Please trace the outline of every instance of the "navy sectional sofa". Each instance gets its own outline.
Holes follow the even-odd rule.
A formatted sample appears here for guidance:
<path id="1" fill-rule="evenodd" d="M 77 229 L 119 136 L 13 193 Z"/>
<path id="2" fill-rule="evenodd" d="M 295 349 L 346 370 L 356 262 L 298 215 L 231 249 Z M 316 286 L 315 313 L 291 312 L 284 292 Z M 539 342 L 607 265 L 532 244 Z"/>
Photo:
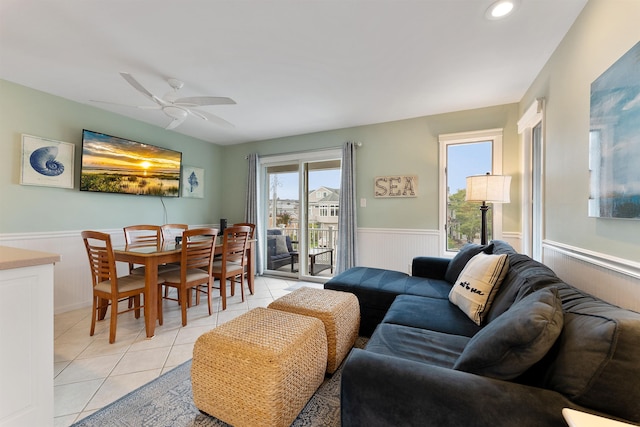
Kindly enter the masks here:
<path id="1" fill-rule="evenodd" d="M 488 246 L 468 245 L 453 259 L 421 257 L 413 259 L 412 276 L 400 272 L 357 266 L 336 276 L 325 284 L 325 288 L 355 293 L 359 300 L 361 313 L 361 335 L 371 336 L 365 349 L 354 349 L 344 363 L 341 384 L 341 417 L 343 426 L 566 426 L 562 413 L 562 408 L 570 408 L 636 424 L 640 422 L 640 313 L 619 308 L 566 284 L 549 268 L 514 250 L 506 242 L 494 241 Z M 478 325 L 448 299 L 448 295 L 460 272 L 471 258 L 480 251 L 508 255 L 509 269 L 482 324 Z"/>

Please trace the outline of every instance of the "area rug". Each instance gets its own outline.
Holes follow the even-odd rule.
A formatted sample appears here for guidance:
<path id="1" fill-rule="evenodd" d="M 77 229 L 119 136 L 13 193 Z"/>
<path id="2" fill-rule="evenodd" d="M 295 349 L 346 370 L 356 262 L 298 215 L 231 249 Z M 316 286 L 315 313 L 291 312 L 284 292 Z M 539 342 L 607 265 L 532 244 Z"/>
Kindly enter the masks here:
<path id="1" fill-rule="evenodd" d="M 134 427 L 147 426 L 196 427 L 228 426 L 229 425 L 215 418 L 200 413 L 193 403 L 190 374 L 191 359 L 181 365 L 76 423 L 71 427 L 101 427 L 105 426 Z M 342 366 L 333 375 L 325 380 L 292 424 L 292 426 L 332 427 L 340 426 L 340 388 Z M 358 338 L 355 347 L 364 348 L 367 338 Z"/>

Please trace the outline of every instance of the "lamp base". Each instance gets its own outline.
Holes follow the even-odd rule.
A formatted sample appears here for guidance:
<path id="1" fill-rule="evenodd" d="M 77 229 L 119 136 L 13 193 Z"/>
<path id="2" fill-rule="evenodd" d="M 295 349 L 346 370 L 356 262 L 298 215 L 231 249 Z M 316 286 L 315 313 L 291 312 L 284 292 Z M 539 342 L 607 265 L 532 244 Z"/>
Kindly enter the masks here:
<path id="1" fill-rule="evenodd" d="M 482 204 L 480 207 L 482 219 L 481 220 L 481 244 L 486 246 L 487 242 L 487 211 L 489 210 L 489 206 L 487 206 L 484 200 Z"/>

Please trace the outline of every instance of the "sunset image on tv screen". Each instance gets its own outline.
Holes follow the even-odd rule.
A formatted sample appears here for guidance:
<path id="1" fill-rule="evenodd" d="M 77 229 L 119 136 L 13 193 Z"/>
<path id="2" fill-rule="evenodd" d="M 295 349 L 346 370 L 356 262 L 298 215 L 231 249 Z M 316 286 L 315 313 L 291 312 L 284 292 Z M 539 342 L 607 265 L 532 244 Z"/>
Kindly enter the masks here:
<path id="1" fill-rule="evenodd" d="M 80 190 L 85 191 L 102 192 L 174 197 L 178 197 L 180 188 L 181 153 L 151 145 L 90 131 L 84 129 L 83 134 L 82 165 Z"/>

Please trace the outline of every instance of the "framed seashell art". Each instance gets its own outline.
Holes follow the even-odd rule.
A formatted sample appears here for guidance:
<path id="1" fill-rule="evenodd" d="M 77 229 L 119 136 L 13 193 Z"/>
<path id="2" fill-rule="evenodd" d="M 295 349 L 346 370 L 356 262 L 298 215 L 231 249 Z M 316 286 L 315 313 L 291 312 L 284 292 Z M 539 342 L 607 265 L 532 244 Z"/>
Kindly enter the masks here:
<path id="1" fill-rule="evenodd" d="M 20 184 L 25 185 L 32 185 L 65 188 L 74 188 L 74 155 L 75 145 L 70 143 L 64 142 L 23 134 L 22 137 L 22 166 L 20 178 Z"/>

